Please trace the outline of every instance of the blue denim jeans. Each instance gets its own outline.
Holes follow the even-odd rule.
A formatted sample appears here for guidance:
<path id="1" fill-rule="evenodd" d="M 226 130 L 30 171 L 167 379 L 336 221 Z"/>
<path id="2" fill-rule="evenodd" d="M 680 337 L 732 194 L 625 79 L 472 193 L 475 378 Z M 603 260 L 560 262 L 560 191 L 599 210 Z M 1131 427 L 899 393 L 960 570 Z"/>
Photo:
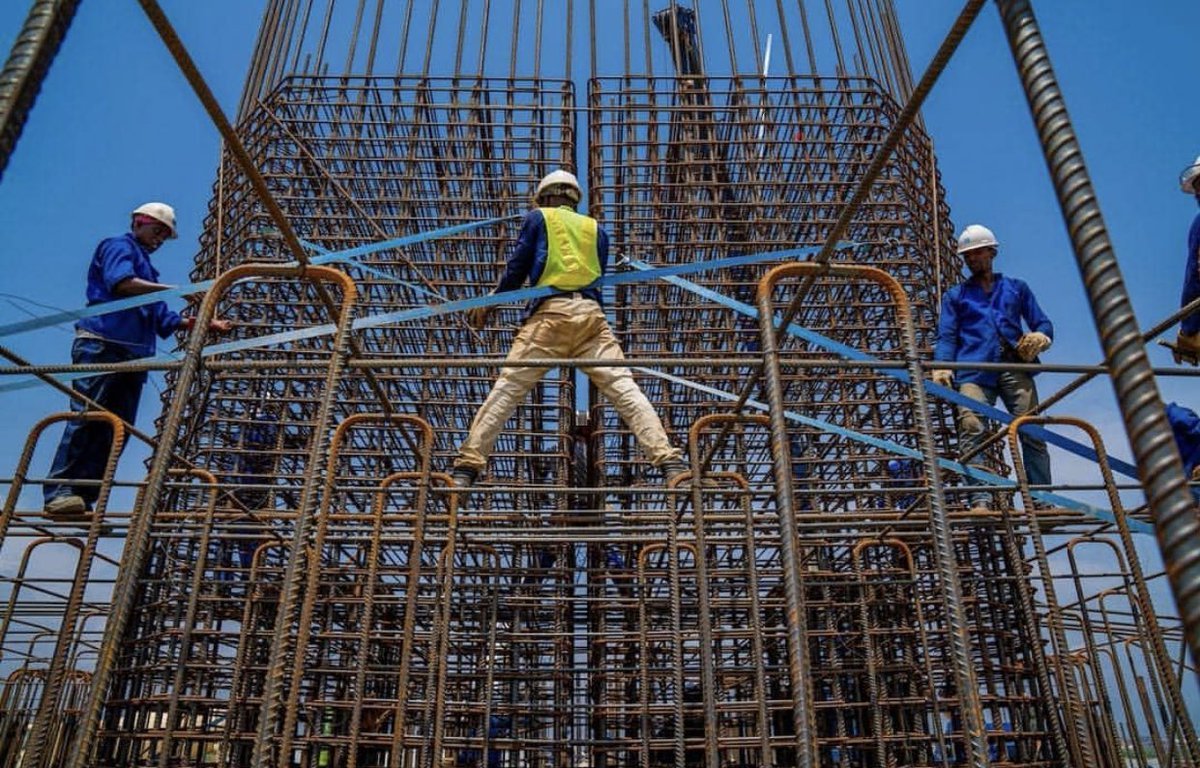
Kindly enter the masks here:
<path id="1" fill-rule="evenodd" d="M 102 476 L 113 440 L 112 429 L 106 424 L 76 420 L 67 422 L 48 477 L 59 480 L 99 480 Z M 135 422 L 142 388 L 147 378 L 146 372 L 105 374 L 76 380 L 73 385 L 74 390 L 90 398 L 129 423 Z M 135 355 L 122 346 L 87 337 L 76 337 L 72 347 L 72 363 L 79 364 L 121 362 L 135 359 Z M 45 501 L 72 494 L 81 496 L 90 507 L 99 496 L 99 485 L 72 486 L 68 483 L 47 483 L 43 487 Z M 79 402 L 71 401 L 71 409 L 77 413 L 85 410 Z"/>
<path id="2" fill-rule="evenodd" d="M 1038 396 L 1032 377 L 1024 372 L 1007 371 L 1000 374 L 996 386 L 984 386 L 970 382 L 961 384 L 959 392 L 972 399 L 994 405 L 999 397 L 1009 413 L 1015 417 L 1024 415 L 1035 409 L 1038 403 Z M 1046 444 L 1043 440 L 1020 433 L 1020 441 L 1023 460 L 1029 483 L 1033 485 L 1045 485 L 1051 482 L 1050 462 Z M 966 453 L 984 440 L 986 431 L 983 420 L 978 413 L 967 408 L 959 407 L 959 426 L 962 452 Z M 984 492 L 972 493 L 969 501 L 972 506 L 990 504 L 991 494 Z M 978 466 L 978 457 L 971 460 L 973 466 Z"/>

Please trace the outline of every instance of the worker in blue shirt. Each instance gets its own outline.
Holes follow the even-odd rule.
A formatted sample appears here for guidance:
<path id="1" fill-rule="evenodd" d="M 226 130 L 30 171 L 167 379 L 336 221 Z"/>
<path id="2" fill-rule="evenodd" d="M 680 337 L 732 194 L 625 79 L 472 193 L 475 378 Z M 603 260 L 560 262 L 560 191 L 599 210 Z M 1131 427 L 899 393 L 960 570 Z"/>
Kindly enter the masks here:
<path id="1" fill-rule="evenodd" d="M 177 238 L 174 209 L 167 204 L 152 201 L 133 210 L 130 233 L 102 240 L 95 250 L 87 276 L 86 300 L 89 306 L 163 290 L 170 286 L 159 283 L 159 274 L 149 258 L 167 239 Z M 94 364 L 123 362 L 154 355 L 157 336 L 165 339 L 179 329 L 190 330 L 195 318 L 184 318 L 159 301 L 115 312 L 84 318 L 77 322 L 71 357 L 74 364 Z M 111 428 L 99 422 L 68 421 L 48 477 L 62 482 L 48 482 L 43 486 L 46 513 L 52 515 L 76 515 L 88 511 L 97 498 L 100 490 L 94 483 L 74 485 L 67 481 L 96 481 L 102 476 L 112 442 Z M 74 389 L 131 424 L 135 419 L 146 372 L 107 373 L 74 381 Z M 228 320 L 214 319 L 209 330 L 226 333 L 231 326 Z M 84 406 L 72 400 L 72 410 L 81 411 Z"/>
<path id="2" fill-rule="evenodd" d="M 561 293 L 529 301 L 525 308 L 522 323 L 507 358 L 510 362 L 536 358 L 591 358 L 620 360 L 625 358 L 604 314 L 598 282 L 608 267 L 608 235 L 593 218 L 574 211 L 583 196 L 576 176 L 564 170 L 555 170 L 539 181 L 534 197 L 536 208 L 525 217 L 516 243 L 494 293 L 517 290 L 528 280 L 535 286 L 550 286 Z M 452 475 L 456 487 L 471 486 L 485 466 L 501 429 L 528 393 L 549 369 L 541 367 L 505 367 L 473 420 L 466 441 L 460 446 Z M 583 369 L 613 405 L 634 434 L 652 464 L 670 478 L 687 470 L 678 448 L 672 446 L 660 419 L 626 367 L 600 367 Z M 474 328 L 485 327 L 495 307 L 470 309 L 467 322 Z"/>
<path id="3" fill-rule="evenodd" d="M 937 361 L 1038 362 L 1038 355 L 1050 347 L 1053 336 L 1053 325 L 1024 281 L 993 272 L 992 265 L 998 250 L 998 243 L 992 231 L 982 225 L 969 225 L 959 237 L 957 253 L 962 256 L 970 273 L 967 280 L 949 290 L 943 297 L 934 357 Z M 1032 374 L 1017 370 L 998 371 L 960 369 L 957 374 L 958 390 L 971 399 L 994 405 L 999 397 L 1011 415 L 1020 416 L 1033 411 L 1039 402 Z M 1031 485 L 1048 485 L 1051 481 L 1049 458 L 1044 440 L 1022 434 L 1020 438 L 1024 464 Z M 985 432 L 983 421 L 973 409 L 959 407 L 960 446 L 965 454 L 983 442 Z M 956 375 L 948 369 L 933 370 L 932 380 L 941 386 L 952 387 Z M 990 493 L 977 491 L 969 499 L 971 507 L 988 508 Z M 1029 330 L 1023 330 L 1022 320 Z"/>
<path id="4" fill-rule="evenodd" d="M 1200 297 L 1200 264 L 1197 259 L 1200 254 L 1200 212 L 1193 219 L 1187 239 L 1187 251 L 1184 280 L 1181 296 L 1180 307 L 1185 306 Z M 1187 362 L 1193 365 L 1200 363 L 1200 310 L 1183 318 L 1175 341 L 1174 358 L 1177 365 Z M 1180 187 L 1183 192 L 1193 195 L 1200 204 L 1200 157 L 1197 157 L 1194 163 L 1182 172 L 1180 178 Z"/>
<path id="5" fill-rule="evenodd" d="M 1193 481 L 1200 480 L 1200 417 L 1192 409 L 1182 406 L 1174 401 L 1166 405 L 1166 414 L 1178 449 L 1184 464 L 1185 474 Z M 1194 499 L 1200 502 L 1200 487 L 1192 487 L 1191 491 Z"/>

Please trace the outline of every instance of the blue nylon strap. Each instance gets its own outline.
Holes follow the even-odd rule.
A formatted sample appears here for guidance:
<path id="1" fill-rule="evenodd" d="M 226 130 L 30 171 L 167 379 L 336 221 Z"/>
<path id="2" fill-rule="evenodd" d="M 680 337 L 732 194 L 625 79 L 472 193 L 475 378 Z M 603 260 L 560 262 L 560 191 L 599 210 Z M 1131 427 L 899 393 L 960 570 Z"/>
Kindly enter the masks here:
<path id="1" fill-rule="evenodd" d="M 118 300 L 60 312 L 54 314 L 11 323 L 0 326 L 0 338 L 56 325 L 68 321 L 107 314 L 150 304 L 173 297 L 203 293 L 212 287 L 214 280 L 205 280 L 199 282 Z M 460 224 L 331 253 L 305 242 L 305 247 L 323 252 L 320 256 L 311 260 L 310 264 L 317 265 L 351 261 L 365 255 L 441 238 L 506 221 L 520 216 L 514 215 Z M 284 265 L 297 265 L 293 260 Z"/>
<path id="2" fill-rule="evenodd" d="M 943 387 L 932 382 L 925 382 L 926 391 L 943 399 L 968 408 L 1007 425 L 1015 419 L 1012 415 L 986 403 L 972 399 L 951 388 Z M 877 361 L 875 357 L 801 326 L 789 324 L 787 332 L 852 360 L 865 361 Z M 1039 425 L 1030 424 L 1022 427 L 1020 432 L 1043 440 L 1093 462 L 1098 462 L 1098 455 L 1092 447 L 1051 431 Z M 668 282 L 757 320 L 758 312 L 756 308 L 694 283 L 675 277 L 666 277 Z M 1108 460 L 1112 470 L 1134 479 L 1138 478 L 1136 467 L 1123 460 L 1108 455 Z M 883 374 L 906 383 L 911 382 L 907 371 L 894 369 L 879 369 Z M 643 262 L 630 260 L 631 265 L 640 270 L 651 270 L 650 266 Z M 782 318 L 777 316 L 774 323 L 778 325 Z"/>
<path id="3" fill-rule="evenodd" d="M 755 308 L 683 279 L 679 275 L 757 264 L 767 261 L 805 258 L 820 249 L 809 247 L 767 252 L 654 268 L 638 260 L 628 260 L 634 271 L 605 275 L 598 283 L 598 287 L 641 282 L 648 278 L 661 279 L 756 320 L 759 313 Z M 419 307 L 355 319 L 352 328 L 358 330 L 408 322 L 449 313 L 549 296 L 560 292 L 548 287 L 536 287 Z M 104 313 L 161 300 L 166 295 L 196 293 L 211 287 L 212 280 L 192 285 L 12 324 L 0 327 L 0 337 L 58 323 L 71 318 Z M 350 262 L 360 256 L 462 232 L 515 218 L 511 216 L 463 224 L 337 252 L 329 252 L 317 245 L 305 241 L 304 246 L 320 253 L 312 263 Z M 332 334 L 335 330 L 333 323 L 319 326 L 212 345 L 204 348 L 202 355 L 207 357 L 275 345 Z M 1006 424 L 1014 420 L 1011 415 L 992 406 L 966 397 L 952 389 L 925 382 L 928 392 Z M 875 357 L 795 324 L 789 324 L 787 332 L 852 360 L 873 361 Z M 1026 425 L 1022 431 L 1094 462 L 1098 460 L 1096 452 L 1089 447 L 1036 425 Z M 1116 472 L 1137 479 L 1136 467 L 1125 461 L 1109 456 L 1110 467 Z M 36 386 L 40 383 L 36 378 L 0 385 L 0 393 Z M 880 369 L 884 374 L 904 382 L 911 381 L 905 370 Z M 55 377 L 64 382 L 96 375 L 87 373 L 71 373 Z M 839 249 L 860 247 L 855 243 L 842 243 Z M 155 362 L 173 359 L 159 355 L 151 360 Z"/>
<path id="4" fill-rule="evenodd" d="M 403 285 L 419 293 L 444 300 L 443 296 L 433 291 L 409 281 L 398 278 L 391 274 L 344 256 L 344 254 L 331 252 L 323 247 L 300 238 L 301 245 L 321 255 L 316 259 L 312 259 L 312 263 L 345 263 L 360 271 L 390 282 Z M 322 258 L 328 254 L 332 254 L 332 258 Z"/>
<path id="5" fill-rule="evenodd" d="M 895 442 L 852 430 L 791 411 L 785 411 L 785 417 L 789 420 L 868 445 L 890 453 L 917 460 L 923 460 L 922 454 L 916 450 Z M 1103 522 L 1115 524 L 1116 516 L 1111 510 L 1097 507 L 1046 491 L 1033 491 L 1033 497 L 1066 508 L 1078 511 Z M 1018 485 L 1013 480 L 943 458 L 938 458 L 938 465 L 981 482 L 1004 488 L 1014 489 Z M 739 397 L 732 393 L 659 371 L 634 366 L 633 370 L 687 387 L 729 401 L 736 401 Z M 1151 525 L 1127 518 L 1130 531 L 1147 534 L 1154 533 Z M 760 401 L 747 399 L 746 406 L 766 412 L 769 407 Z"/>
<path id="6" fill-rule="evenodd" d="M 356 319 L 353 323 L 354 330 L 360 330 L 414 321 L 451 313 L 464 312 L 471 309 L 526 301 L 564 293 L 549 287 L 532 287 L 496 294 L 490 294 L 438 304 L 428 304 L 394 312 L 378 314 Z M 690 274 L 779 260 L 804 257 L 820 251 L 819 247 L 811 247 L 769 252 L 654 268 L 648 272 L 630 271 L 605 275 L 596 285 L 600 287 L 643 282 L 648 278 L 659 279 L 685 274 Z M 334 325 L 329 324 L 207 346 L 202 354 L 206 357 L 333 334 Z"/>
<path id="7" fill-rule="evenodd" d="M 389 313 L 384 313 L 356 319 L 352 328 L 359 330 L 400 323 L 487 306 L 494 306 L 562 293 L 549 287 L 533 287 L 497 294 L 487 294 L 471 298 L 439 304 L 429 304 Z M 817 252 L 819 248 L 809 247 L 769 252 L 661 267 L 646 272 L 630 271 L 606 275 L 600 282 L 601 286 L 644 282 L 648 278 L 662 278 L 793 258 L 801 258 Z M 336 329 L 332 323 L 307 328 L 210 345 L 204 348 L 201 354 L 205 357 L 283 344 L 333 334 Z M 33 377 L 0 386 L 0 393 L 35 387 L 42 382 Z M 94 373 L 69 373 L 54 376 L 57 381 L 66 382 L 98 375 Z M 332 262 L 336 258 L 346 258 L 350 251 L 319 255 L 314 261 Z M 381 243 L 355 250 L 371 249 L 382 250 L 385 244 Z M 163 357 L 150 358 L 150 362 L 162 362 Z M 853 243 L 838 248 L 856 247 Z"/>

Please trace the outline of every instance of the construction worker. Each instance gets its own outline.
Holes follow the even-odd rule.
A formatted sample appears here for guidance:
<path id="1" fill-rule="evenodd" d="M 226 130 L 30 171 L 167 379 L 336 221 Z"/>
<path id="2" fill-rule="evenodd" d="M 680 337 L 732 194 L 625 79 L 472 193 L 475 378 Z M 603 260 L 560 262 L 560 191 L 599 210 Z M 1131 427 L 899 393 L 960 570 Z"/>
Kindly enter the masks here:
<path id="1" fill-rule="evenodd" d="M 131 232 L 102 240 L 97 247 L 88 270 L 86 294 L 89 306 L 167 289 L 149 258 L 167 239 L 177 238 L 174 208 L 161 202 L 150 202 L 136 208 L 131 215 Z M 160 301 L 106 314 L 79 319 L 71 354 L 73 364 L 97 364 L 123 362 L 154 355 L 156 348 L 155 334 L 165 339 L 179 329 L 190 330 L 195 318 L 183 318 Z M 111 429 L 97 422 L 69 421 L 59 445 L 48 477 L 56 481 L 97 480 L 102 476 L 112 442 Z M 129 423 L 134 423 L 146 372 L 106 373 L 74 381 L 73 389 Z M 45 512 L 52 515 L 74 515 L 88 511 L 100 493 L 97 484 L 72 485 L 68 482 L 47 482 L 44 486 Z M 212 331 L 224 333 L 231 329 L 231 322 L 218 318 L 209 325 Z M 72 400 L 71 409 L 82 412 L 84 406 Z"/>
<path id="2" fill-rule="evenodd" d="M 1200 264 L 1197 259 L 1200 248 L 1200 212 L 1193 219 L 1188 235 L 1184 282 L 1181 297 L 1181 308 L 1200 297 Z M 1193 365 L 1200 363 L 1200 312 L 1195 312 L 1182 319 L 1173 350 L 1175 364 L 1187 362 Z M 1183 170 L 1180 177 L 1180 187 L 1183 192 L 1194 195 L 1200 205 L 1200 157 L 1197 157 L 1193 164 Z"/>
<path id="3" fill-rule="evenodd" d="M 526 216 L 513 250 L 493 294 L 519 289 L 527 279 L 535 286 L 550 286 L 561 293 L 530 301 L 525 308 L 522 325 L 506 359 L 515 362 L 530 358 L 563 358 L 582 357 L 620 360 L 625 358 L 602 310 L 601 293 L 596 285 L 608 265 L 608 235 L 595 219 L 575 212 L 582 195 L 576 176 L 564 170 L 555 170 L 539 181 L 534 196 L 535 209 Z M 456 487 L 472 486 L 484 467 L 501 429 L 531 389 L 546 374 L 547 367 L 504 367 L 489 395 L 473 419 L 467 439 L 459 448 L 452 475 Z M 612 402 L 625 423 L 632 430 L 649 459 L 668 479 L 687 470 L 678 448 L 672 446 L 658 416 L 626 367 L 600 367 L 584 369 L 589 377 Z M 468 322 L 473 328 L 485 327 L 495 307 L 481 307 L 469 311 Z"/>
<path id="4" fill-rule="evenodd" d="M 1193 482 L 1200 481 L 1200 418 L 1195 411 L 1172 401 L 1166 405 L 1166 414 L 1178 449 L 1184 464 L 1185 473 Z M 1193 487 L 1191 491 L 1194 499 L 1200 502 L 1200 487 Z"/>
<path id="5" fill-rule="evenodd" d="M 1051 346 L 1054 326 L 1040 307 L 1033 293 L 1024 281 L 993 272 L 992 265 L 998 251 L 998 243 L 992 230 L 980 225 L 969 225 L 958 238 L 957 253 L 962 256 L 970 273 L 968 280 L 948 290 L 942 301 L 935 355 L 936 360 L 982 362 L 1038 362 L 1038 355 Z M 1031 372 L 1016 370 L 976 370 L 960 369 L 957 374 L 958 389 L 964 396 L 993 405 L 999 396 L 1010 414 L 1020 416 L 1034 410 L 1039 402 Z M 1048 485 L 1052 479 L 1045 441 L 1023 434 L 1020 438 L 1024 464 L 1031 485 Z M 959 426 L 962 451 L 969 452 L 984 440 L 985 427 L 979 415 L 969 407 L 959 407 Z M 933 381 L 942 386 L 953 387 L 955 374 L 946 368 L 932 372 Z M 971 508 L 989 507 L 990 493 L 976 491 L 969 499 Z M 1023 331 L 1022 320 L 1029 327 Z"/>

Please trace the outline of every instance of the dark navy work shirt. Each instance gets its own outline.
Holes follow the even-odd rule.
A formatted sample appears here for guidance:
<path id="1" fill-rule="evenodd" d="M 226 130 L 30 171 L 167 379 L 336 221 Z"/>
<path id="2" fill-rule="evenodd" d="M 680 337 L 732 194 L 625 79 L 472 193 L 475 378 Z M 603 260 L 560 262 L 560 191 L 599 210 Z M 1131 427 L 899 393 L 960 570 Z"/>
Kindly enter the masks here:
<path id="1" fill-rule="evenodd" d="M 986 294 L 976 279 L 972 278 L 950 289 L 943 297 L 934 356 L 936 360 L 993 362 L 1014 361 L 1014 357 L 1005 354 L 1016 347 L 1023 333 L 1022 319 L 1030 330 L 1040 332 L 1053 340 L 1053 325 L 1038 304 L 1031 290 L 1024 281 L 995 273 L 991 292 Z M 984 386 L 994 387 L 999 377 L 998 371 L 978 371 L 959 369 L 954 372 L 959 383 L 971 382 Z"/>
<path id="2" fill-rule="evenodd" d="M 518 290 L 528 280 L 531 285 L 536 285 L 546 265 L 548 246 L 545 222 L 540 210 L 535 209 L 526 215 L 515 245 L 494 293 Z M 606 273 L 608 261 L 608 235 L 602 226 L 597 227 L 597 249 L 601 275 Z M 530 300 L 525 308 L 522 320 L 528 319 L 549 296 Z M 601 290 L 597 287 L 588 287 L 577 292 L 602 305 Z"/>
<path id="3" fill-rule="evenodd" d="M 1166 412 L 1176 444 L 1184 464 L 1185 473 L 1190 479 L 1191 475 L 1200 462 L 1200 418 L 1192 409 L 1182 406 L 1172 401 L 1166 405 Z M 1200 501 L 1200 488 L 1193 488 L 1192 493 L 1193 497 Z"/>
<path id="4" fill-rule="evenodd" d="M 156 349 L 156 335 L 165 339 L 183 324 L 182 316 L 168 308 L 165 302 L 159 301 L 137 307 L 97 316 L 80 319 L 76 324 L 76 328 L 127 348 L 137 356 L 152 356 Z M 87 305 L 91 306 L 124 298 L 115 293 L 116 286 L 125 279 L 135 277 L 152 282 L 159 282 L 159 272 L 152 264 L 149 256 L 133 234 L 128 233 L 122 236 L 104 239 L 96 248 L 87 274 Z"/>
<path id="5" fill-rule="evenodd" d="M 1200 249 L 1200 213 L 1192 221 L 1188 237 L 1188 250 L 1185 268 L 1185 274 L 1181 298 L 1181 307 L 1200 297 L 1200 275 L 1198 271 L 1197 253 Z M 1187 334 L 1194 334 L 1200 331 L 1200 312 L 1196 312 L 1181 320 L 1181 331 Z"/>

